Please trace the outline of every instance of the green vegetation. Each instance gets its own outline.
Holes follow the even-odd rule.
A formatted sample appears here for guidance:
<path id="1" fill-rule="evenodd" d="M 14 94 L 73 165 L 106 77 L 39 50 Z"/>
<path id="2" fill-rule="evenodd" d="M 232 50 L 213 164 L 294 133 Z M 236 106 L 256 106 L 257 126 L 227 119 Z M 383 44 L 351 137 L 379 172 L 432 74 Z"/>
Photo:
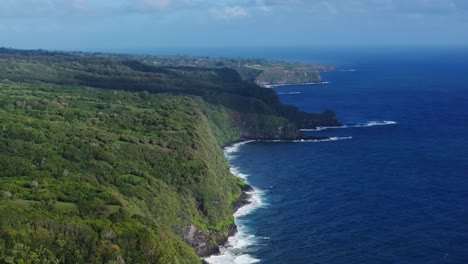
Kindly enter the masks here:
<path id="1" fill-rule="evenodd" d="M 321 82 L 320 71 L 327 71 L 334 70 L 333 66 L 298 62 L 289 62 L 249 58 L 251 59 L 239 58 L 213 58 L 207 57 L 179 56 L 128 55 L 126 56 L 142 61 L 147 65 L 171 67 L 222 68 L 230 68 L 236 70 L 243 80 L 254 82 L 261 86 L 288 84 L 315 83 Z"/>
<path id="2" fill-rule="evenodd" d="M 236 140 L 251 138 L 294 138 L 299 136 L 298 127 L 337 124 L 333 113 L 329 111 L 319 114 L 304 113 L 291 106 L 282 105 L 274 92 L 243 80 L 235 70 L 226 68 L 166 67 L 149 66 L 139 59 L 114 56 L 1 49 L 0 57 L 0 263 L 201 263 L 198 255 L 211 254 L 233 229 L 232 205 L 240 196 L 243 182 L 229 173 L 229 169 L 220 147 Z"/>
<path id="3" fill-rule="evenodd" d="M 332 66 L 328 65 L 298 62 L 290 62 L 260 59 L 253 58 L 197 57 L 184 55 L 170 56 L 148 55 L 103 54 L 99 53 L 92 54 L 79 52 L 71 53 L 49 52 L 39 50 L 32 50 L 28 51 L 21 51 L 21 54 L 30 56 L 47 55 L 51 55 L 55 57 L 68 56 L 72 55 L 76 58 L 89 58 L 90 56 L 103 59 L 105 58 L 114 60 L 125 61 L 124 64 L 136 70 L 141 71 L 151 72 L 154 66 L 158 68 L 160 73 L 174 73 L 174 70 L 189 70 L 195 68 L 199 71 L 203 69 L 210 71 L 217 69 L 229 68 L 235 70 L 244 81 L 254 82 L 261 86 L 288 84 L 315 83 L 321 82 L 320 72 L 335 70 Z M 9 49 L 0 49 L 0 53 L 12 55 L 17 55 L 19 50 Z M 104 69 L 97 64 L 92 66 L 85 62 L 88 71 L 91 68 L 100 69 L 98 70 L 101 74 Z M 111 66 L 112 70 L 117 69 Z"/>

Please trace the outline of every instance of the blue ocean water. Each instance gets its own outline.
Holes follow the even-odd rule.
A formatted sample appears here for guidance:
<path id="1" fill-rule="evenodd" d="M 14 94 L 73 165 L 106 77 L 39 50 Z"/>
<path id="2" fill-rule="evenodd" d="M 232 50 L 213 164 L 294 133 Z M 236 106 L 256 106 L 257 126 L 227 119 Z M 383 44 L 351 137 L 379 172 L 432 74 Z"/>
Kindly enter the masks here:
<path id="1" fill-rule="evenodd" d="M 468 52 L 464 50 L 429 50 L 394 53 L 377 53 L 367 56 L 356 53 L 347 57 L 340 68 L 353 71 L 340 71 L 323 73 L 323 79 L 332 83 L 323 85 L 286 86 L 275 88 L 283 102 L 295 105 L 305 111 L 318 112 L 333 108 L 342 124 L 348 124 L 350 128 L 334 128 L 308 133 L 337 137 L 353 137 L 346 140 L 296 143 L 292 142 L 253 142 L 239 146 L 229 155 L 230 163 L 237 172 L 248 177 L 246 181 L 262 192 L 257 197 L 262 203 L 255 211 L 236 219 L 241 231 L 239 239 L 247 240 L 233 254 L 250 256 L 235 263 L 329 263 L 468 263 Z M 375 126 L 353 127 L 352 124 L 369 124 L 370 121 L 395 121 L 396 124 Z M 312 58 L 304 53 L 304 60 Z"/>

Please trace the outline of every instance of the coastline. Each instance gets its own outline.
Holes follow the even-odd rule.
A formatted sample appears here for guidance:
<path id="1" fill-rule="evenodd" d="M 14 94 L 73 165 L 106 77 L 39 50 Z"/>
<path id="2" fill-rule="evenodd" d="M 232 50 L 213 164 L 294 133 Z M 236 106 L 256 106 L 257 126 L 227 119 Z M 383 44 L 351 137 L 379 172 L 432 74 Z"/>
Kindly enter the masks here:
<path id="1" fill-rule="evenodd" d="M 214 264 L 237 263 L 237 261 L 242 260 L 242 263 L 256 263 L 260 261 L 243 252 L 244 247 L 249 245 L 249 241 L 244 240 L 254 237 L 248 233 L 248 232 L 239 222 L 239 218 L 247 215 L 259 208 L 263 204 L 260 197 L 261 191 L 250 185 L 248 183 L 247 179 L 249 175 L 243 174 L 237 168 L 231 165 L 230 170 L 232 174 L 244 180 L 245 184 L 242 188 L 242 193 L 238 200 L 233 203 L 234 221 L 235 226 L 234 231 L 223 245 L 219 247 L 219 253 L 202 258 L 202 263 L 210 264 Z M 257 140 L 246 140 L 244 141 L 239 141 L 232 144 L 227 144 L 223 149 L 225 157 L 228 162 L 236 157 L 233 154 L 239 151 L 239 147 L 248 143 L 255 142 Z"/>
<path id="2" fill-rule="evenodd" d="M 247 264 L 260 262 L 260 260 L 254 258 L 245 252 L 245 248 L 254 243 L 255 237 L 243 225 L 239 223 L 240 218 L 248 215 L 263 205 L 262 196 L 263 191 L 251 186 L 248 181 L 249 175 L 240 172 L 238 168 L 230 164 L 230 172 L 237 177 L 243 180 L 245 185 L 241 187 L 242 192 L 238 200 L 232 204 L 234 219 L 234 226 L 223 244 L 219 246 L 219 251 L 215 254 L 202 257 L 202 264 L 220 264 L 243 263 Z M 223 146 L 223 150 L 225 158 L 229 162 L 236 157 L 240 147 L 246 144 L 254 142 L 323 142 L 349 139 L 352 137 L 316 137 L 310 136 L 306 138 L 301 138 L 281 140 L 240 140 L 229 143 Z"/>
<path id="3" fill-rule="evenodd" d="M 301 83 L 294 83 L 276 84 L 268 84 L 262 85 L 262 87 L 267 88 L 272 88 L 284 86 L 294 86 L 311 85 L 318 85 L 331 84 L 331 82 L 327 81 L 323 81 L 325 82 L 319 82 Z"/>

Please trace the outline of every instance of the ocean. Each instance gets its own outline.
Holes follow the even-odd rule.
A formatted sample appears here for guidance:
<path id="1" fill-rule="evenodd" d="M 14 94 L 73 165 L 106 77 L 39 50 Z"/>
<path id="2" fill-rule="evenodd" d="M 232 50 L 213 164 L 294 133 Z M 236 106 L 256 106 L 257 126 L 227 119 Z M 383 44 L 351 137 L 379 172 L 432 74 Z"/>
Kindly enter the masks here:
<path id="1" fill-rule="evenodd" d="M 322 73 L 323 80 L 331 83 L 319 85 L 293 85 L 274 88 L 284 103 L 295 105 L 306 112 L 320 112 L 326 109 L 334 109 L 339 120 L 346 127 L 309 130 L 310 135 L 331 136 L 334 140 L 319 142 L 252 142 L 236 145 L 225 150 L 232 172 L 243 178 L 255 188 L 252 204 L 235 214 L 239 232 L 222 251 L 222 255 L 209 258 L 209 263 L 265 263 L 272 264 L 345 263 L 349 264 L 382 263 L 468 263 L 468 53 L 466 49 L 449 48 L 441 49 L 430 48 L 418 49 L 414 48 L 409 50 L 347 51 L 322 55 L 305 49 L 281 53 L 281 59 L 330 62 L 337 66 L 338 71 Z"/>

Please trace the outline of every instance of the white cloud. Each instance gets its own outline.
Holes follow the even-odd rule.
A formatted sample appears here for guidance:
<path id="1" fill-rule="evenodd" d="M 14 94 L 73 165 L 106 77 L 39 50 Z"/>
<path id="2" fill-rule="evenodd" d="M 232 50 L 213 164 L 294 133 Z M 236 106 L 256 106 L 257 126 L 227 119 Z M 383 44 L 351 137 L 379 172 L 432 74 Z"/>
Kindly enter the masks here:
<path id="1" fill-rule="evenodd" d="M 268 13 L 272 11 L 271 7 L 270 7 L 266 5 L 260 5 L 258 8 L 259 10 L 263 12 Z"/>
<path id="2" fill-rule="evenodd" d="M 320 1 L 316 1 L 310 0 L 312 1 L 302 0 L 264 0 L 265 4 L 270 5 L 289 5 L 306 4 L 315 4 Z"/>
<path id="3" fill-rule="evenodd" d="M 72 8 L 76 10 L 87 11 L 91 9 L 91 6 L 88 0 L 72 0 L 71 3 L 70 2 Z"/>
<path id="4" fill-rule="evenodd" d="M 256 12 L 263 13 L 273 13 L 288 10 L 292 12 L 303 11 L 320 15 L 370 14 L 449 14 L 456 11 L 466 12 L 468 8 L 468 0 L 216 0 L 95 0 L 0 0 L 0 17 L 43 17 L 66 16 L 80 14 L 104 14 L 111 15 L 131 13 L 174 12 L 185 10 L 201 13 L 209 13 L 219 18 L 245 17 Z"/>
<path id="5" fill-rule="evenodd" d="M 214 17 L 223 19 L 228 20 L 234 18 L 249 16 L 247 11 L 244 7 L 238 6 L 225 6 L 227 7 L 216 8 L 212 8 L 211 7 L 210 12 Z"/>
<path id="6" fill-rule="evenodd" d="M 170 0 L 137 0 L 139 1 L 134 1 L 133 6 L 136 9 L 140 11 L 155 11 L 163 10 L 168 8 L 170 4 Z"/>
<path id="7" fill-rule="evenodd" d="M 97 5 L 91 4 L 91 0 L 3 0 L 0 5 L 0 16 L 16 17 L 19 16 L 27 17 L 50 16 L 61 16 L 65 15 L 76 14 L 93 11 Z"/>
<path id="8" fill-rule="evenodd" d="M 456 7 L 452 0 L 446 0 L 442 1 L 438 0 L 412 0 L 408 1 L 397 1 L 394 3 L 397 11 L 412 13 L 445 13 L 455 11 Z"/>
<path id="9" fill-rule="evenodd" d="M 231 7 L 225 7 L 224 10 L 225 14 L 229 16 L 234 17 L 247 16 L 247 12 L 245 8 L 238 6 L 235 6 Z"/>
<path id="10" fill-rule="evenodd" d="M 263 4 L 270 6 L 274 6 L 294 8 L 298 8 L 298 5 L 302 5 L 302 8 L 315 8 L 321 5 L 327 8 L 331 13 L 335 13 L 339 11 L 350 12 L 358 11 L 362 13 L 364 11 L 370 13 L 386 11 L 396 13 L 416 13 L 427 14 L 448 13 L 461 9 L 468 4 L 464 4 L 466 0 L 351 0 L 287 0 L 265 0 Z"/>
<path id="11" fill-rule="evenodd" d="M 140 11 L 147 12 L 160 11 L 167 10 L 173 8 L 185 8 L 191 5 L 193 1 L 189 0 L 129 0 L 131 5 L 135 10 Z"/>

